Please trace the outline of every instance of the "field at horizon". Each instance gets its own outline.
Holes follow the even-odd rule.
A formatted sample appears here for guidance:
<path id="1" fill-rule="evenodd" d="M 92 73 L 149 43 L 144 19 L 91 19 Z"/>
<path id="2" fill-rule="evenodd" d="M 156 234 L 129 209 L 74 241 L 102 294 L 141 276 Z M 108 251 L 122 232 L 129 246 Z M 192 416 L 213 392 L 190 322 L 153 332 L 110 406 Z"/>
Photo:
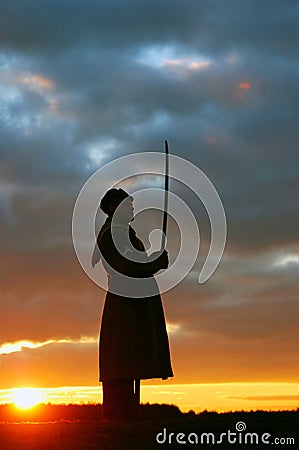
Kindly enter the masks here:
<path id="1" fill-rule="evenodd" d="M 299 410 L 293 411 L 265 412 L 266 411 L 246 412 L 242 411 L 226 413 L 219 413 L 205 411 L 199 414 L 193 412 L 182 413 L 176 405 L 163 405 L 147 404 L 141 406 L 138 420 L 106 421 L 102 419 L 101 405 L 39 405 L 31 410 L 23 411 L 11 406 L 0 405 L 0 450 L 66 450 L 71 449 L 90 450 L 95 448 L 103 450 L 143 450 L 159 448 L 165 445 L 171 448 L 181 448 L 182 444 L 196 444 L 203 448 L 209 448 L 217 443 L 221 449 L 233 448 L 244 449 L 248 448 L 259 449 L 270 444 L 275 444 L 278 448 L 287 445 L 294 449 L 298 439 L 298 424 Z"/>

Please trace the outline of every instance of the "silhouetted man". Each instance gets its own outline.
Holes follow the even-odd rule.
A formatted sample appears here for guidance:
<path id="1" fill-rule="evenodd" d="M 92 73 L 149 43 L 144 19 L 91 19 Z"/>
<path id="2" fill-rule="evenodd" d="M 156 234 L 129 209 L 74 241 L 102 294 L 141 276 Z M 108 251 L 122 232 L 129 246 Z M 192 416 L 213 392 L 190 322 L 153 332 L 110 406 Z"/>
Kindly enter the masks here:
<path id="1" fill-rule="evenodd" d="M 139 384 L 139 380 L 157 378 L 166 379 L 173 376 L 171 365 L 169 347 L 164 315 L 161 299 L 157 284 L 153 275 L 160 270 L 168 267 L 168 253 L 164 250 L 161 254 L 157 252 L 148 257 L 143 244 L 130 224 L 133 219 L 133 198 L 121 189 L 110 189 L 103 197 L 100 204 L 101 209 L 108 216 L 98 235 L 96 248 L 92 260 L 93 267 L 101 258 L 108 275 L 108 290 L 103 311 L 100 335 L 100 350 L 99 354 L 100 380 L 103 385 L 103 406 L 104 418 L 113 419 L 135 417 L 139 406 L 139 397 L 138 392 L 134 392 L 134 380 L 136 388 Z"/>

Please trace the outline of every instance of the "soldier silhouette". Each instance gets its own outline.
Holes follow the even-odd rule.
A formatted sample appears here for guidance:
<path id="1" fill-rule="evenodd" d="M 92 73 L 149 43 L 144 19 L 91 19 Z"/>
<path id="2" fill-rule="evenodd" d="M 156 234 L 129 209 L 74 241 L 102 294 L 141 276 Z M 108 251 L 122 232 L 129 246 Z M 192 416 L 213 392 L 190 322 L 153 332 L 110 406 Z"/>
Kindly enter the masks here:
<path id="1" fill-rule="evenodd" d="M 93 268 L 101 259 L 108 276 L 108 287 L 102 317 L 100 333 L 99 360 L 100 379 L 103 389 L 103 413 L 105 419 L 116 419 L 136 417 L 139 409 L 139 388 L 141 379 L 166 379 L 173 376 L 171 364 L 168 339 L 161 297 L 154 276 L 160 269 L 168 268 L 168 254 L 166 250 L 148 256 L 142 242 L 137 236 L 135 231 L 129 223 L 134 219 L 133 198 L 122 189 L 113 188 L 107 191 L 100 203 L 100 208 L 108 216 L 98 235 L 97 242 L 92 258 Z M 117 246 L 113 237 L 117 237 Z M 138 281 L 144 283 L 139 286 Z"/>

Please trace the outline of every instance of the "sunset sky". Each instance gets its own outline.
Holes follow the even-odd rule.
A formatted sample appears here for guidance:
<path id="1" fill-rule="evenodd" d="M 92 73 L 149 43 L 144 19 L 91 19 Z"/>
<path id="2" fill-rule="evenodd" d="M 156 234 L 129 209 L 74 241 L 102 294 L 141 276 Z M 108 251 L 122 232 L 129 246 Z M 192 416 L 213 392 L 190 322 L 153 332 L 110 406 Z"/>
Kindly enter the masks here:
<path id="1" fill-rule="evenodd" d="M 174 183 L 170 186 L 194 212 L 201 230 L 201 253 L 191 273 L 180 285 L 163 295 L 175 377 L 164 385 L 262 382 L 299 383 L 298 339 L 299 335 L 299 215 L 298 40 L 299 4 L 293 1 L 265 0 L 195 0 L 153 1 L 73 0 L 2 0 L 0 7 L 0 238 L 1 245 L 0 338 L 0 389 L 24 386 L 56 388 L 62 386 L 98 386 L 98 332 L 105 292 L 88 278 L 78 262 L 72 245 L 71 224 L 74 204 L 83 185 L 96 170 L 116 158 L 138 152 L 163 151 L 163 140 L 168 139 L 172 153 L 190 161 L 206 173 L 218 191 L 226 212 L 228 232 L 224 256 L 215 274 L 203 285 L 197 284 L 195 275 L 202 265 L 209 245 L 210 231 L 208 217 L 203 206 L 189 191 Z M 143 185 L 145 178 L 140 177 L 120 185 L 131 192 Z M 275 394 L 298 402 L 298 396 L 283 389 Z M 176 241 L 169 236 L 170 257 L 175 259 Z M 141 220 L 136 222 L 137 233 L 146 240 Z M 269 395 L 267 405 L 271 405 L 271 392 L 259 390 L 259 395 Z M 119 181 L 111 178 L 111 186 Z"/>

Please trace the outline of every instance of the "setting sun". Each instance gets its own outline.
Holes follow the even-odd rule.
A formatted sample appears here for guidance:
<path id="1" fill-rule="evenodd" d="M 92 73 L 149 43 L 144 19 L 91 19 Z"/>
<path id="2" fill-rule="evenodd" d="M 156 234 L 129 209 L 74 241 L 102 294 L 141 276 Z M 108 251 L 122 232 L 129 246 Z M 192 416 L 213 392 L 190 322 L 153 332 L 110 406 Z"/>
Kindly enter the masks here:
<path id="1" fill-rule="evenodd" d="M 17 388 L 19 389 L 15 389 L 15 392 L 13 398 L 13 402 L 15 406 L 21 409 L 29 409 L 37 405 L 43 401 L 43 397 L 41 394 L 40 390 L 35 388 Z"/>

